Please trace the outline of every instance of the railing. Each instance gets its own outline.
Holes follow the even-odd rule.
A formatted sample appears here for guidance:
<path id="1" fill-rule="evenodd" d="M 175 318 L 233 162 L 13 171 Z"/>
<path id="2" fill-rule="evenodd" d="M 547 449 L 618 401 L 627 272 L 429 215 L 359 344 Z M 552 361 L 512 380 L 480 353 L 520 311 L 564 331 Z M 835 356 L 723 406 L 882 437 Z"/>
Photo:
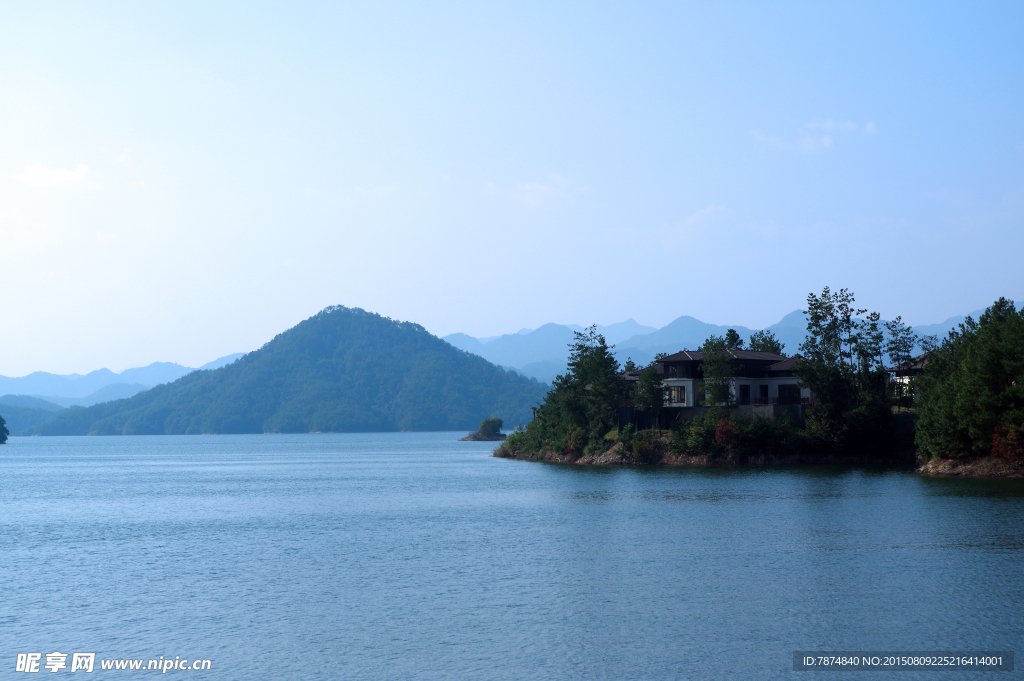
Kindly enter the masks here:
<path id="1" fill-rule="evenodd" d="M 750 397 L 749 402 L 741 401 L 741 404 L 760 405 L 783 405 L 800 404 L 809 405 L 811 400 L 807 397 Z"/>

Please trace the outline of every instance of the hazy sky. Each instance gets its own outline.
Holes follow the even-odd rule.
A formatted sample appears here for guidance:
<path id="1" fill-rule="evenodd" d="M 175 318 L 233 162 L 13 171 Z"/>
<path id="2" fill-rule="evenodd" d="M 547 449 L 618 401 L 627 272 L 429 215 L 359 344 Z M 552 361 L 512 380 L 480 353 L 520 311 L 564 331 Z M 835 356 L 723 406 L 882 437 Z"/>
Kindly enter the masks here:
<path id="1" fill-rule="evenodd" d="M 658 327 L 685 313 L 710 322 L 765 326 L 802 305 L 808 291 L 849 286 L 865 307 L 927 324 L 988 305 L 1000 295 L 1024 300 L 1024 3 L 526 3 L 507 3 L 113 3 L 5 2 L 0 15 L 0 375 L 118 369 L 160 360 L 195 366 L 227 353 L 251 350 L 329 304 L 351 305 L 421 324 L 435 334 L 494 335 L 548 322 L 605 324 L 629 318 Z"/>

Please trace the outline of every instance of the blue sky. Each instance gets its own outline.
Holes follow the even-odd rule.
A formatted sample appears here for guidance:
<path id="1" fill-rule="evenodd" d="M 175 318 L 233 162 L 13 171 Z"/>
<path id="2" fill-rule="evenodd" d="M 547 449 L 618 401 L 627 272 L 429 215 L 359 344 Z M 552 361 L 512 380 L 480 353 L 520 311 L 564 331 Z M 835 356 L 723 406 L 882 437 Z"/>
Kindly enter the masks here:
<path id="1" fill-rule="evenodd" d="M 0 334 L 0 375 L 119 369 L 161 360 L 196 366 L 223 354 L 252 349 L 328 304 L 355 306 L 420 323 L 438 335 L 460 331 L 484 337 L 550 322 L 607 324 L 629 318 L 658 327 L 685 313 L 709 322 L 768 326 L 826 285 L 853 289 L 863 307 L 927 324 L 988 305 L 999 296 L 1024 299 L 1024 4 L 858 3 L 386 3 L 18 3 L 4 4 L 0 29 L 0 275 L 5 333 Z"/>

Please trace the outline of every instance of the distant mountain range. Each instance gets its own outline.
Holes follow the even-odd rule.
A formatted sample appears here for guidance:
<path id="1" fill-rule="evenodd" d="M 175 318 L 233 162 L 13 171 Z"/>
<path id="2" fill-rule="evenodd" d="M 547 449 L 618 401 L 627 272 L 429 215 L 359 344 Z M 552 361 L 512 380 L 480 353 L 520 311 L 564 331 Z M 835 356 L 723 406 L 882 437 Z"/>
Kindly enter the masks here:
<path id="1" fill-rule="evenodd" d="M 210 371 L 193 371 L 171 383 L 162 384 L 126 399 L 50 413 L 46 420 L 12 433 L 35 435 L 245 433 L 284 432 L 352 432 L 472 430 L 486 417 L 500 417 L 509 425 L 530 420 L 530 407 L 542 400 L 549 386 L 492 364 L 478 356 L 457 349 L 413 323 L 396 321 L 358 309 L 331 307 L 280 334 L 263 347 L 226 366 Z M 45 405 L 23 400 L 24 408 L 46 409 Z"/>
<path id="2" fill-rule="evenodd" d="M 53 417 L 54 413 L 70 407 L 86 407 L 105 402 L 127 398 L 161 384 L 176 380 L 197 370 L 173 363 L 157 362 L 144 367 L 126 370 L 118 374 L 104 368 L 85 374 L 58 375 L 45 372 L 36 372 L 20 378 L 0 377 L 0 393 L 10 393 L 0 395 L 0 411 L 11 433 L 17 433 Z M 243 352 L 220 358 L 202 366 L 199 370 L 213 370 L 224 366 L 242 357 Z"/>
<path id="3" fill-rule="evenodd" d="M 534 330 L 524 329 L 516 333 L 480 339 L 461 333 L 452 334 L 442 338 L 452 345 L 546 383 L 551 383 L 557 375 L 565 372 L 569 346 L 580 326 L 549 323 Z M 660 329 L 640 325 L 632 319 L 619 323 L 597 328 L 609 343 L 616 346 L 614 351 L 620 362 L 630 358 L 638 364 L 650 363 L 658 352 L 672 353 L 686 349 L 695 350 L 711 335 L 722 335 L 731 327 L 747 341 L 755 330 L 741 325 L 713 325 L 689 316 L 681 316 Z M 786 315 L 777 323 L 767 327 L 785 346 L 784 352 L 789 355 L 796 354 L 806 335 L 806 317 L 802 311 L 797 310 Z M 913 329 L 919 336 L 934 335 L 942 336 L 965 320 L 966 316 L 955 316 L 937 324 L 917 326 Z M 969 315 L 976 319 L 985 310 L 976 310 Z"/>
<path id="4" fill-rule="evenodd" d="M 79 374 L 61 375 L 44 372 L 38 372 L 15 378 L 0 376 L 0 394 L 36 396 L 62 407 L 87 406 L 106 401 L 128 397 L 154 386 L 174 381 L 198 369 L 167 362 L 155 362 L 145 367 L 128 369 L 118 374 L 105 368 L 96 370 L 84 375 Z M 200 370 L 217 369 L 242 357 L 244 353 L 236 353 L 218 359 L 201 366 Z"/>
<path id="5" fill-rule="evenodd" d="M 0 377 L 0 411 L 12 433 L 37 434 L 229 432 L 277 432 L 469 429 L 485 417 L 498 416 L 510 424 L 529 420 L 529 407 L 541 400 L 554 376 L 564 372 L 568 348 L 580 326 L 553 324 L 481 340 L 458 332 L 439 340 L 415 324 L 397 322 L 357 309 L 331 308 L 285 332 L 254 353 L 228 355 L 196 369 L 160 362 L 116 374 L 104 368 L 84 375 L 60 375 L 38 372 L 19 378 Z M 599 328 L 622 362 L 629 358 L 642 365 L 659 353 L 698 348 L 710 334 L 721 335 L 733 327 L 746 341 L 754 330 L 740 325 L 714 325 L 683 315 L 661 329 L 640 325 L 633 319 Z M 806 322 L 802 311 L 794 311 L 769 328 L 785 345 L 784 353 L 795 354 L 804 338 Z M 966 318 L 958 315 L 937 324 L 914 327 L 917 334 L 943 336 Z M 970 313 L 976 319 L 984 310 Z"/>

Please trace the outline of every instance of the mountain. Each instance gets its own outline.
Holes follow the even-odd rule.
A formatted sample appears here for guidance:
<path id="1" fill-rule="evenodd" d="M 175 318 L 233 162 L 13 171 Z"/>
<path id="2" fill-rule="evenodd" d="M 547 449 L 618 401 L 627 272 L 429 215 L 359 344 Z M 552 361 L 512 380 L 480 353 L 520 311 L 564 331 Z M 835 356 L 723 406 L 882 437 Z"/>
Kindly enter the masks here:
<path id="1" fill-rule="evenodd" d="M 549 323 L 531 331 L 526 330 L 489 339 L 485 342 L 463 333 L 456 333 L 442 338 L 454 346 L 485 358 L 493 363 L 513 368 L 527 376 L 549 383 L 559 374 L 564 373 L 570 345 L 574 338 L 574 331 L 580 331 L 584 327 Z M 641 325 L 632 319 L 620 323 L 596 327 L 610 345 L 616 345 L 615 354 L 623 362 L 629 357 L 640 364 L 652 361 L 656 352 L 674 352 L 685 348 L 696 349 L 712 332 L 720 336 L 729 328 L 734 328 L 746 338 L 751 331 L 742 326 L 727 327 L 708 324 L 685 315 L 661 329 Z"/>
<path id="2" fill-rule="evenodd" d="M 773 333 L 784 345 L 784 354 L 793 355 L 799 353 L 799 346 L 803 343 L 806 336 L 807 319 L 803 310 L 795 310 L 782 318 L 778 323 L 768 326 L 765 330 Z M 749 341 L 749 336 L 744 338 Z"/>
<path id="3" fill-rule="evenodd" d="M 37 424 L 48 420 L 53 417 L 54 413 L 62 410 L 61 406 L 38 398 L 20 395 L 5 395 L 0 397 L 0 414 L 6 422 L 6 426 L 11 433 L 16 433 Z"/>
<path id="4" fill-rule="evenodd" d="M 569 346 L 573 341 L 575 331 L 582 331 L 584 327 L 573 324 L 566 325 L 550 323 L 535 329 L 522 329 L 516 333 L 482 339 L 478 339 L 463 333 L 455 333 L 442 338 L 455 347 L 480 356 L 495 364 L 514 368 L 525 375 L 550 384 L 557 375 L 565 372 Z M 646 333 L 655 332 L 656 328 L 641 325 L 631 318 L 625 321 L 605 326 L 597 325 L 597 330 L 604 335 L 608 344 L 615 344 L 624 339 Z"/>
<path id="5" fill-rule="evenodd" d="M 67 397 L 82 397 L 94 392 L 100 388 L 119 381 L 118 375 L 108 369 L 100 369 L 84 375 L 77 374 L 63 375 L 57 375 L 45 372 L 35 372 L 26 376 L 14 378 L 0 376 L 0 393 L 5 393 L 25 395 L 57 395 Z"/>
<path id="6" fill-rule="evenodd" d="M 509 424 L 529 421 L 531 408 L 547 394 L 546 385 L 502 369 L 477 356 L 453 347 L 414 323 L 396 321 L 355 308 L 330 307 L 286 331 L 259 349 L 217 370 L 192 372 L 172 383 L 160 385 L 131 398 L 59 412 L 49 421 L 32 427 L 21 434 L 47 435 L 406 431 L 474 429 L 484 417 L 499 417 Z"/>
<path id="7" fill-rule="evenodd" d="M 481 340 L 460 332 L 445 336 L 444 340 L 455 346 L 485 358 L 494 363 L 512 368 L 527 376 L 549 383 L 559 374 L 565 371 L 569 345 L 573 338 L 573 331 L 583 329 L 576 325 L 547 324 L 532 331 L 524 329 L 516 333 Z M 696 349 L 711 335 L 724 335 L 729 328 L 734 329 L 747 341 L 754 330 L 740 325 L 717 325 L 704 322 L 690 316 L 681 316 L 660 329 L 642 326 L 632 320 L 599 328 L 609 344 L 616 346 L 613 352 L 621 363 L 630 358 L 638 364 L 647 364 L 660 352 L 672 353 L 685 349 Z M 800 309 L 786 315 L 777 323 L 767 327 L 785 346 L 784 352 L 789 355 L 796 354 L 806 335 L 806 316 Z M 965 319 L 962 315 L 934 325 L 924 325 L 913 328 L 918 335 L 937 334 L 941 338 Z M 970 313 L 976 319 L 984 310 Z"/>
<path id="8" fill-rule="evenodd" d="M 657 331 L 657 328 L 641 325 L 631 318 L 623 322 L 617 323 L 606 326 L 597 326 L 598 332 L 604 335 L 607 343 L 612 345 L 616 345 L 630 338 L 640 335 L 648 334 Z"/>
<path id="9" fill-rule="evenodd" d="M 79 398 L 74 404 L 93 404 L 100 400 L 93 399 L 93 395 L 105 387 L 116 384 L 137 384 L 147 388 L 176 380 L 196 369 L 169 362 L 155 362 L 147 366 L 125 370 L 119 374 L 105 368 L 96 370 L 84 375 L 78 374 L 62 375 L 45 372 L 35 372 L 26 376 L 16 378 L 0 376 L 0 393 L 43 396 L 47 399 L 60 398 L 66 402 L 68 398 Z M 203 365 L 202 369 L 218 368 L 237 359 L 242 354 L 232 354 Z M 110 393 L 120 398 L 129 395 Z"/>
<path id="10" fill-rule="evenodd" d="M 38 397 L 23 395 L 4 395 L 0 397 L 0 406 L 14 406 L 28 408 L 39 409 L 50 412 L 56 412 L 63 409 L 62 405 L 57 404 Z"/>
<path id="11" fill-rule="evenodd" d="M 574 339 L 574 330 L 564 325 L 548 323 L 527 334 L 506 334 L 484 344 L 464 334 L 458 334 L 458 337 L 448 336 L 443 339 L 467 351 L 481 356 L 496 365 L 520 367 L 531 362 L 547 360 L 561 356 L 563 360 L 568 354 L 568 347 Z"/>
<path id="12" fill-rule="evenodd" d="M 966 316 L 970 316 L 976 321 L 984 313 L 985 309 L 976 310 L 965 316 L 957 316 L 951 317 L 939 324 L 925 325 L 914 327 L 914 332 L 920 336 L 929 335 L 936 335 L 940 341 L 947 335 L 949 331 L 956 328 L 966 320 Z"/>
<path id="13" fill-rule="evenodd" d="M 103 387 L 93 393 L 83 397 L 40 396 L 42 399 L 65 408 L 76 406 L 81 406 L 85 407 L 104 402 L 127 398 L 146 390 L 151 386 L 135 383 L 113 383 Z"/>
<path id="14" fill-rule="evenodd" d="M 6 427 L 11 434 L 17 434 L 31 427 L 49 420 L 54 417 L 54 413 L 44 409 L 15 406 L 4 404 L 0 404 L 0 414 L 4 419 L 6 423 Z"/>
<path id="15" fill-rule="evenodd" d="M 743 326 L 720 326 L 703 322 L 690 316 L 682 316 L 655 332 L 632 337 L 621 342 L 616 349 L 616 353 L 622 361 L 633 349 L 653 358 L 654 354 L 660 352 L 673 353 L 684 349 L 695 350 L 711 335 L 722 335 L 730 328 L 734 328 L 745 340 L 753 331 Z"/>
<path id="16" fill-rule="evenodd" d="M 212 370 L 220 368 L 227 365 L 244 356 L 245 353 L 237 353 L 229 355 L 217 359 L 201 366 L 198 370 Z"/>

